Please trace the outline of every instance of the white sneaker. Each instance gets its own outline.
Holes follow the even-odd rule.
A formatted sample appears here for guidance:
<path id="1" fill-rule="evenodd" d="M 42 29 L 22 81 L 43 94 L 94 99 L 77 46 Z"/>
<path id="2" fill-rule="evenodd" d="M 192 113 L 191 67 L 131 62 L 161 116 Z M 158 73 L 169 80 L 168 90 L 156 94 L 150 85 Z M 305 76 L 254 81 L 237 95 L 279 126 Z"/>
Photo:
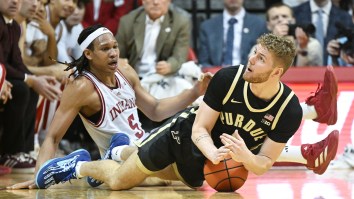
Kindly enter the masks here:
<path id="1" fill-rule="evenodd" d="M 353 168 L 349 164 L 345 159 L 343 156 L 344 155 L 340 155 L 336 160 L 331 161 L 328 167 L 328 169 L 336 170 L 339 169 L 337 170 L 345 169 L 349 169 Z"/>
<path id="2" fill-rule="evenodd" d="M 351 144 L 347 144 L 349 145 L 346 145 L 343 155 L 343 159 L 352 167 L 354 167 L 354 146 Z"/>

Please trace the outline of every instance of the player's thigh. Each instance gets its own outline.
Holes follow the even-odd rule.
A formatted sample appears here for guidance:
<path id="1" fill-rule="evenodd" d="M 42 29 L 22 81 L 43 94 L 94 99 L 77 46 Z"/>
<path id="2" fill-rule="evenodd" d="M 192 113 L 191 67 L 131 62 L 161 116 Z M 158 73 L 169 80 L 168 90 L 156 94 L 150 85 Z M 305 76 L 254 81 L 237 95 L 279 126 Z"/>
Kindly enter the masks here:
<path id="1" fill-rule="evenodd" d="M 168 166 L 162 170 L 158 171 L 152 175 L 152 176 L 160 178 L 166 180 L 179 180 L 179 179 L 176 174 L 172 165 L 170 165 Z"/>
<path id="2" fill-rule="evenodd" d="M 132 188 L 139 185 L 141 183 L 150 175 L 145 173 L 137 166 L 138 155 L 137 157 L 137 151 L 135 151 L 135 152 L 131 154 L 129 158 L 115 171 L 114 170 L 114 175 L 112 172 L 112 178 L 110 179 L 109 186 L 114 190 L 123 190 Z"/>

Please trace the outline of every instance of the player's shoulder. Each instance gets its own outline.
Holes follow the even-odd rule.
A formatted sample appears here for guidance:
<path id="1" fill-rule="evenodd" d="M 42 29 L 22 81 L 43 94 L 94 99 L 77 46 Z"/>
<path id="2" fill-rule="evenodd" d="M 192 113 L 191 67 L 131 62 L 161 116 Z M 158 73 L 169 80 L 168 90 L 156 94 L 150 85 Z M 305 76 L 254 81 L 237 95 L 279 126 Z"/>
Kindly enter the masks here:
<path id="1" fill-rule="evenodd" d="M 301 115 L 302 118 L 302 110 L 299 99 L 295 92 L 288 86 L 286 84 L 282 83 L 284 87 L 284 92 L 286 95 L 286 101 L 289 97 L 289 101 L 286 107 L 287 112 L 289 115 L 297 117 Z"/>

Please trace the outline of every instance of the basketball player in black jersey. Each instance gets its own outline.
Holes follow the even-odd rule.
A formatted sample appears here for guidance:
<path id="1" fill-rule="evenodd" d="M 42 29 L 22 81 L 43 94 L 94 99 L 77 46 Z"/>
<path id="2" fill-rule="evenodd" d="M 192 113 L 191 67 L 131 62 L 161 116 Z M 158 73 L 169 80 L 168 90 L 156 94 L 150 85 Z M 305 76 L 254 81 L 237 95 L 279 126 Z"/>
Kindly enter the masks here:
<path id="1" fill-rule="evenodd" d="M 54 184 L 72 179 L 90 176 L 106 183 L 113 190 L 120 190 L 129 189 L 138 185 L 146 178 L 152 175 L 163 179 L 180 180 L 192 188 L 200 187 L 204 181 L 203 168 L 206 157 L 215 164 L 229 155 L 235 160 L 243 163 L 250 172 L 260 175 L 266 172 L 277 159 L 291 136 L 297 131 L 302 119 L 302 112 L 298 99 L 291 89 L 279 81 L 281 77 L 292 63 L 295 55 L 295 48 L 294 43 L 284 38 L 270 34 L 266 34 L 259 39 L 256 51 L 249 61 L 247 68 L 241 65 L 222 69 L 215 74 L 199 107 L 191 107 L 177 114 L 143 140 L 136 143 L 138 151 L 133 153 L 121 166 L 116 162 L 112 160 L 92 161 L 88 158 L 80 158 L 83 149 L 65 157 L 48 161 L 40 169 L 36 177 L 36 184 L 46 188 Z M 337 139 L 332 145 L 327 142 L 321 142 L 331 154 L 324 154 L 324 159 L 331 159 L 337 148 L 338 139 L 338 131 L 330 133 Z M 82 160 L 78 163 L 77 157 Z M 51 178 L 56 180 L 47 180 Z"/>

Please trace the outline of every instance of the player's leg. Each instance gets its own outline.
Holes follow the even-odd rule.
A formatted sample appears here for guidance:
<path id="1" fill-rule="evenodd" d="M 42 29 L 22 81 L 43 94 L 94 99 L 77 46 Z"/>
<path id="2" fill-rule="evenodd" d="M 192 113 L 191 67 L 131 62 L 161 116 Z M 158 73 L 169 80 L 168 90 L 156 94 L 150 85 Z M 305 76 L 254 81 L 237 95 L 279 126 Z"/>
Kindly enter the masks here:
<path id="1" fill-rule="evenodd" d="M 337 120 L 337 99 L 338 85 L 336 77 L 333 70 L 333 66 L 328 66 L 326 70 L 322 86 L 319 86 L 317 90 L 314 95 L 307 98 L 305 103 L 300 103 L 303 110 L 303 119 L 312 119 L 320 123 L 325 123 L 329 125 L 335 124 Z"/>
<path id="2" fill-rule="evenodd" d="M 303 144 L 300 146 L 286 146 L 277 160 L 277 162 L 288 162 L 301 163 L 305 165 L 308 169 L 312 170 L 317 174 L 323 174 L 326 170 L 331 160 L 335 158 L 337 152 L 339 137 L 339 133 L 337 130 L 333 130 L 327 137 L 321 141 L 311 144 Z"/>
<path id="3" fill-rule="evenodd" d="M 86 162 L 81 165 L 80 168 L 77 168 L 78 174 L 80 177 L 89 176 L 106 183 L 112 190 L 124 190 L 132 188 L 142 183 L 149 175 L 141 171 L 137 165 L 136 161 L 138 160 L 137 152 L 134 152 L 124 163 L 120 165 L 116 161 L 110 160 L 105 160 L 90 162 Z"/>

